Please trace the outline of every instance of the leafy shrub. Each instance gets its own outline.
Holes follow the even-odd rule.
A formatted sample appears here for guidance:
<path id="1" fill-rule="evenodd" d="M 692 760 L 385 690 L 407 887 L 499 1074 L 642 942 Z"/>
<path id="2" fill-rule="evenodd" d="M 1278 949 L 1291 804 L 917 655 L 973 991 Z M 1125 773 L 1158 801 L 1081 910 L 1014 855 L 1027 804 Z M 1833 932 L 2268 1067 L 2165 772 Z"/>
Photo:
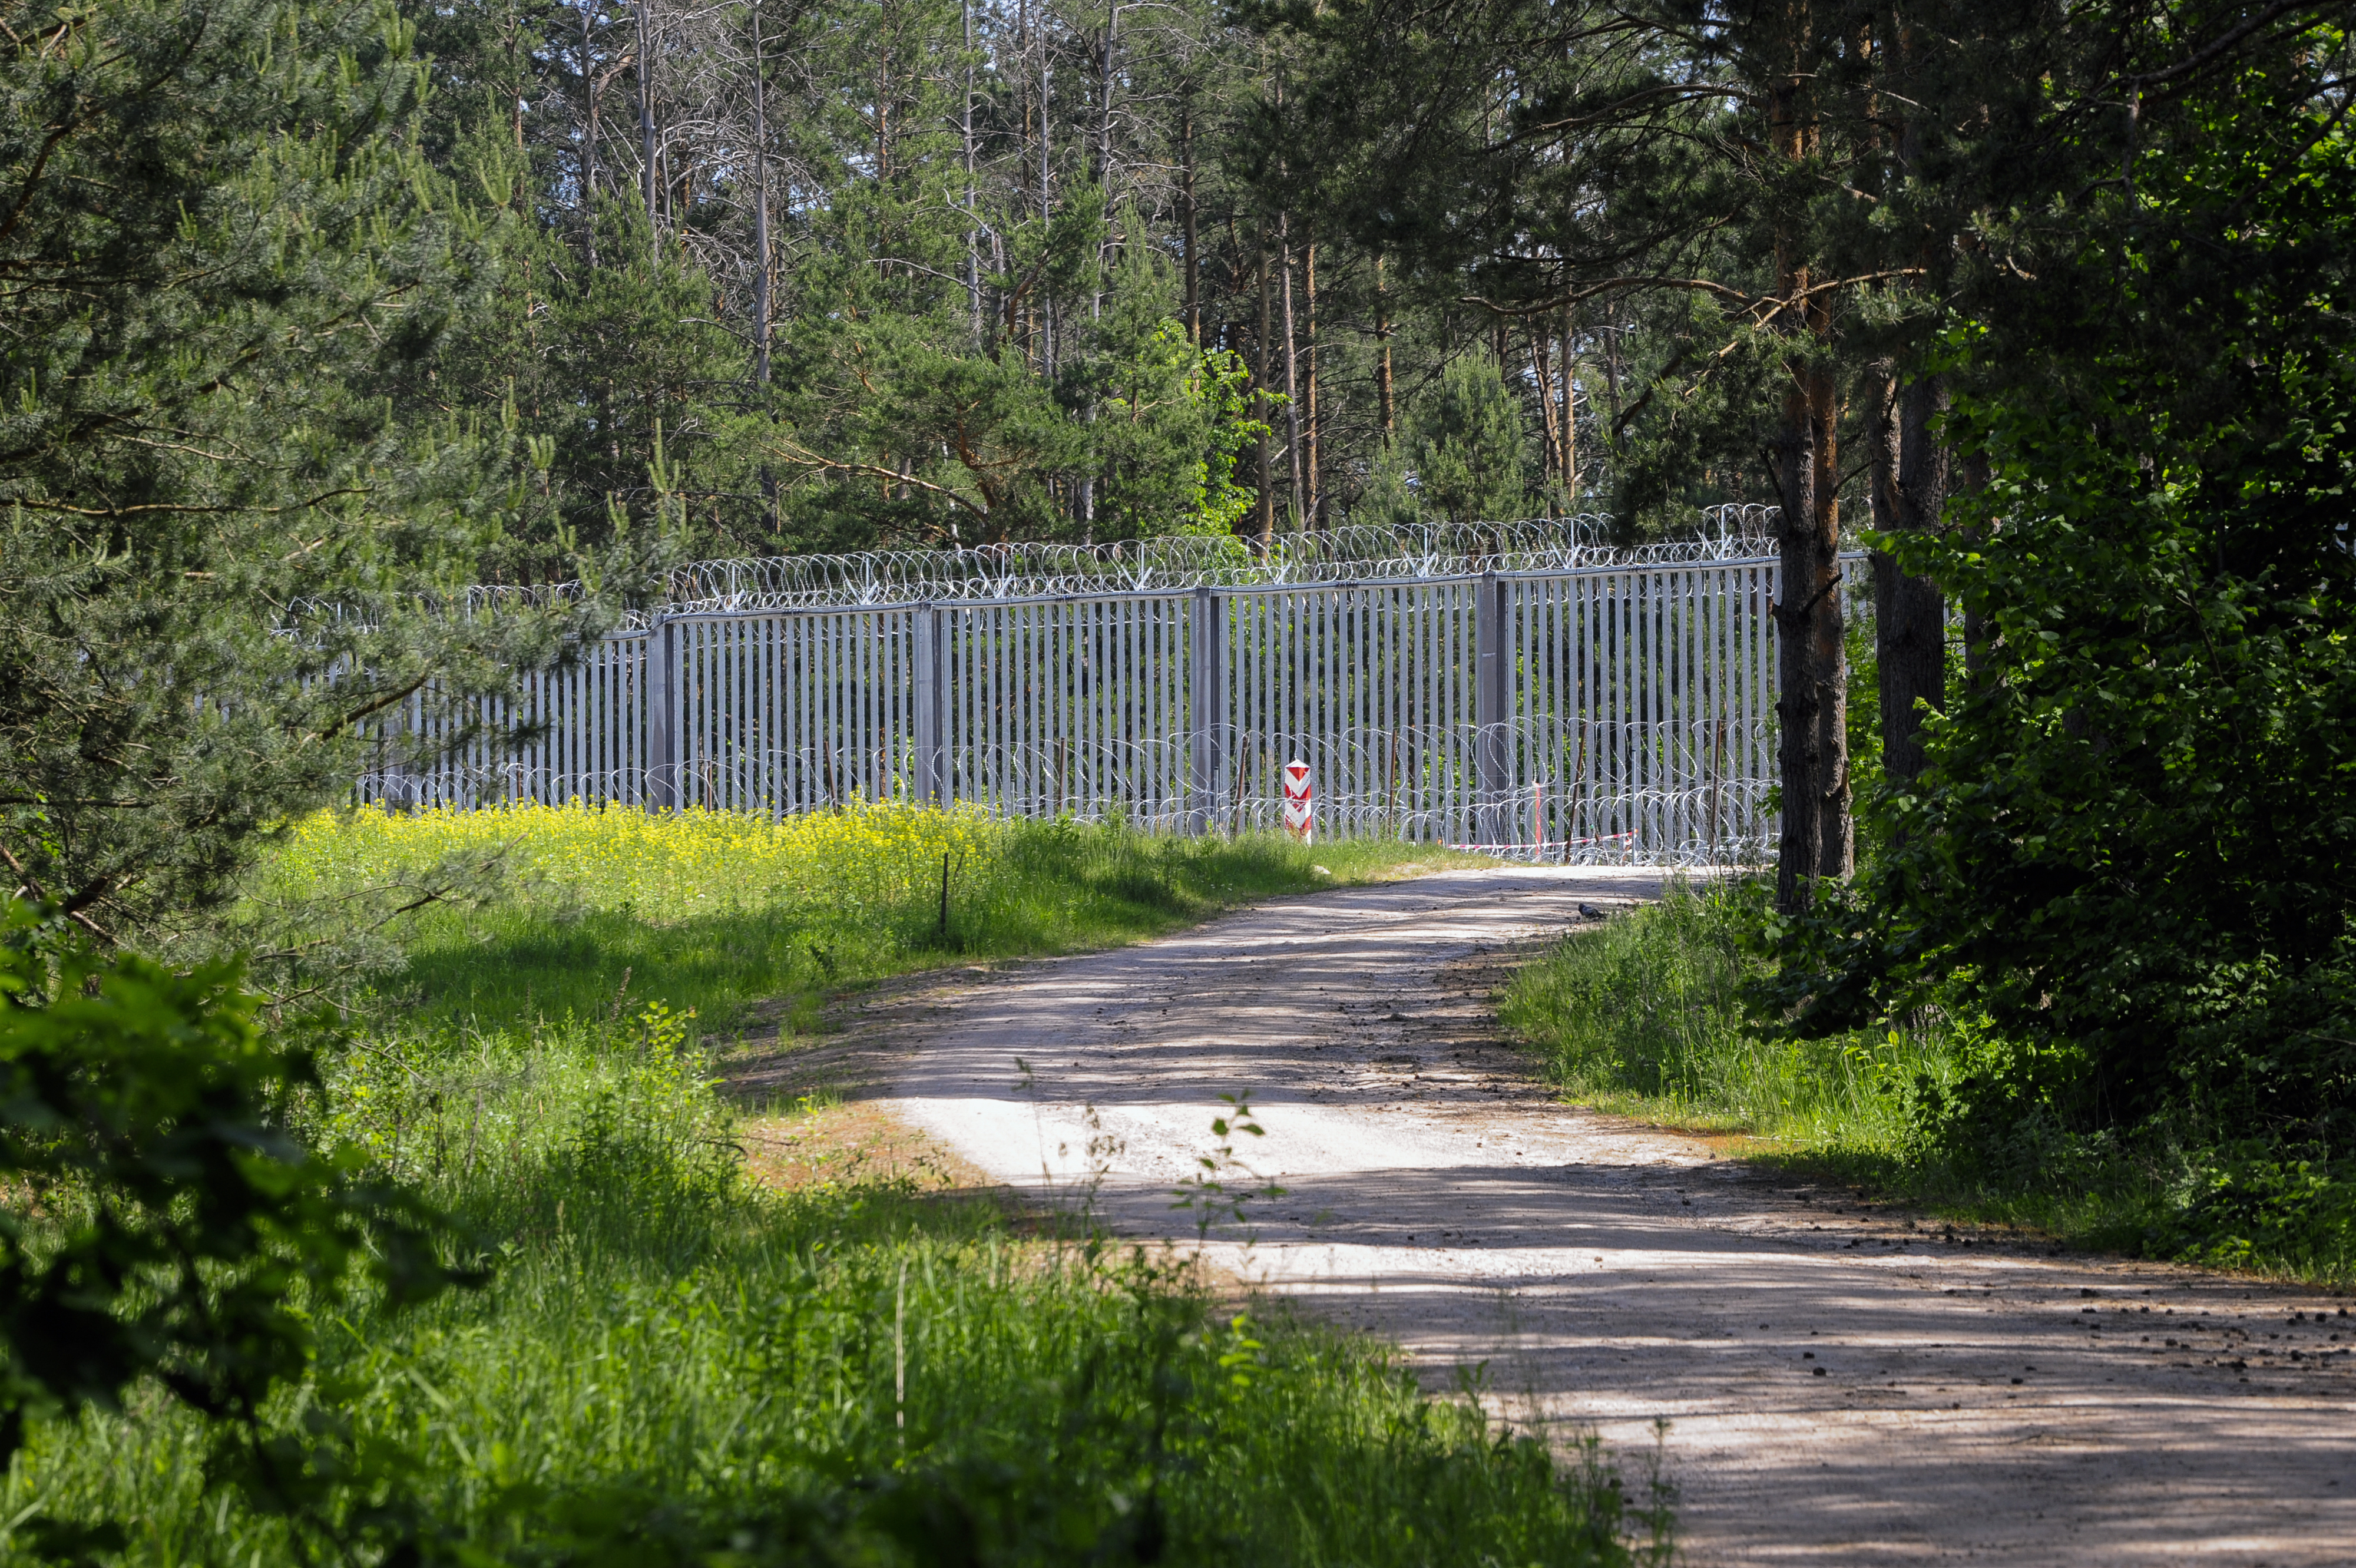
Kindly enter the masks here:
<path id="1" fill-rule="evenodd" d="M 1885 1028 L 1817 1040 L 1769 1039 L 1751 1028 L 1745 1011 L 1746 988 L 1760 970 L 1751 951 L 1763 914 L 1763 886 L 1741 883 L 1706 888 L 1673 884 L 1661 902 L 1617 916 L 1602 926 L 1572 929 L 1549 953 L 1520 971 L 1501 999 L 1500 1019 L 1517 1036 L 1543 1051 L 1554 1079 L 1565 1091 L 1613 1108 L 1806 1141 L 1820 1139 L 1895 1150 L 1908 1139 L 1918 1083 L 1944 1084 L 1953 1071 L 1944 1033 Z"/>
<path id="2" fill-rule="evenodd" d="M 2214 1266 L 2284 1269 L 2312 1275 L 2345 1277 L 2356 1263 L 2356 1166 L 2321 1157 L 2303 1158 L 2265 1140 L 2244 1140 L 2220 1153 L 2199 1173 L 2186 1207 L 2151 1231 L 2148 1243 L 2159 1253 Z"/>
<path id="3" fill-rule="evenodd" d="M 234 964 L 176 972 L 131 954 L 101 957 L 21 903 L 11 909 L 0 944 L 0 1171 L 9 1199 L 0 1212 L 0 1457 L 25 1443 L 28 1418 L 119 1409 L 128 1390 L 144 1384 L 222 1428 L 217 1459 L 264 1511 L 302 1511 L 312 1499 L 316 1429 L 272 1432 L 266 1412 L 274 1392 L 303 1380 L 316 1351 L 319 1316 L 351 1302 L 356 1283 L 372 1281 L 375 1309 L 389 1316 L 466 1277 L 438 1257 L 434 1213 L 348 1146 L 319 1152 L 292 1131 L 299 1098 L 318 1084 L 311 1056 L 265 1038 Z M 48 1520 L 34 1535 L 50 1550 L 96 1550 L 118 1539 L 117 1520 L 108 1516 L 63 1530 Z"/>
<path id="4" fill-rule="evenodd" d="M 1778 1027 L 1776 976 L 1763 954 L 1779 922 L 1758 887 L 1672 888 L 1662 903 L 1572 931 L 1517 974 L 1500 1000 L 1503 1021 L 1543 1054 L 1555 1082 L 1568 1094 L 1611 1111 L 1762 1134 L 1785 1145 L 1772 1155 L 1972 1215 L 2063 1232 L 2098 1245 L 2198 1263 L 2340 1280 L 2356 1272 L 2356 1166 L 2315 1127 L 2236 1137 L 2246 1119 L 2188 1106 L 2128 1125 L 2089 1125 L 2068 1112 L 2069 1096 L 2084 1077 L 2084 1055 L 2072 1043 L 2006 1037 L 1983 1019 L 1927 1013 L 1908 1024 L 1796 1039 Z"/>
<path id="5" fill-rule="evenodd" d="M 1958 1162 L 2001 1174 L 2033 1148 L 2077 1160 L 2154 1163 L 2172 1144 L 2190 1167 L 2230 1174 L 2185 1219 L 2286 1262 L 2332 1251 L 2286 1216 L 2335 1212 L 2294 1169 L 2356 1139 L 2356 786 L 2346 741 L 2356 720 L 2356 559 L 2348 547 L 2346 495 L 2356 467 L 2356 381 L 2348 272 L 2356 139 L 2319 92 L 2329 73 L 2310 42 L 2286 38 L 2244 70 L 2200 89 L 2122 151 L 2124 178 L 2090 204 L 2083 231 L 2026 219 L 2006 237 L 2024 260 L 2004 306 L 1952 324 L 1944 368 L 1957 392 L 1943 433 L 1986 477 L 1953 492 L 1938 525 L 1881 541 L 1903 569 L 1935 581 L 1974 628 L 1973 672 L 1925 722 L 1927 767 L 1904 788 L 1865 797 L 1881 852 L 1849 888 L 1825 887 L 1777 931 L 1781 972 L 1761 992 L 1767 1012 L 1797 1034 L 1840 1035 L 1929 1006 L 1986 1023 L 1988 1040 L 1940 1110 L 1939 1143 Z"/>

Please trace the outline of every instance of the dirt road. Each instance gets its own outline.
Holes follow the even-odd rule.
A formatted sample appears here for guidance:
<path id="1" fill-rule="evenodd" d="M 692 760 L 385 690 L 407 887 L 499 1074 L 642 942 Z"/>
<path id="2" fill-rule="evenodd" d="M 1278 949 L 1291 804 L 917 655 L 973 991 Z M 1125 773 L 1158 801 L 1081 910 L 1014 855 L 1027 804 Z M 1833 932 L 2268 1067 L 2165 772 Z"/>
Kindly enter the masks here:
<path id="1" fill-rule="evenodd" d="M 1331 1317 L 1397 1338 L 1441 1387 L 1456 1366 L 1481 1363 L 1507 1415 L 1643 1451 L 1660 1420 L 1691 1563 L 1978 1562 L 2036 1564 L 2356 1563 L 2356 1322 L 2341 1299 L 2147 1265 L 2064 1256 L 1865 1212 L 1848 1193 L 1769 1185 L 1691 1139 L 1631 1128 L 1549 1101 L 1493 1032 L 1486 1004 L 1502 950 L 1597 905 L 1653 895 L 1656 885 L 1638 875 L 1504 870 L 1452 874 L 1264 906 L 1169 940 L 884 1005 L 867 1027 L 903 1114 L 996 1179 L 1075 1194 L 1087 1188 L 1114 1228 L 1141 1236 L 1195 1237 L 1170 1193 L 1198 1170 L 1220 1094 L 1248 1090 L 1267 1134 L 1237 1152 L 1288 1195 L 1248 1206 L 1256 1241 L 1223 1224 L 1209 1242 L 1218 1262 Z"/>

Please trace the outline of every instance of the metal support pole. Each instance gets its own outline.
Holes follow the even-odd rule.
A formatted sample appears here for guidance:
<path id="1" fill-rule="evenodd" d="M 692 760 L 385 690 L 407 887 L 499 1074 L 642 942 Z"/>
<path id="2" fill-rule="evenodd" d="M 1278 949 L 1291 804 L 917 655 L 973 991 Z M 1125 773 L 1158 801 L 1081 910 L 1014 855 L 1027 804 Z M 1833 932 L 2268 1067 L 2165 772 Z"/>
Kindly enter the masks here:
<path id="1" fill-rule="evenodd" d="M 1508 843 L 1510 750 L 1507 728 L 1507 679 L 1509 665 L 1505 644 L 1505 583 L 1493 571 L 1483 573 L 1476 588 L 1475 615 L 1476 828 L 1475 842 L 1493 844 Z"/>
<path id="2" fill-rule="evenodd" d="M 682 757 L 677 625 L 667 617 L 658 620 L 648 639 L 648 786 L 643 795 L 648 811 L 677 811 L 681 804 Z"/>
<path id="3" fill-rule="evenodd" d="M 1226 705 L 1224 607 L 1215 591 L 1205 585 L 1194 589 L 1189 623 L 1189 715 L 1191 731 L 1189 832 L 1199 836 L 1212 829 L 1220 798 L 1219 779 Z"/>
<path id="4" fill-rule="evenodd" d="M 951 782 L 949 778 L 946 730 L 948 611 L 940 606 L 920 606 L 915 613 L 915 757 L 916 792 L 922 801 L 945 809 L 950 804 Z"/>

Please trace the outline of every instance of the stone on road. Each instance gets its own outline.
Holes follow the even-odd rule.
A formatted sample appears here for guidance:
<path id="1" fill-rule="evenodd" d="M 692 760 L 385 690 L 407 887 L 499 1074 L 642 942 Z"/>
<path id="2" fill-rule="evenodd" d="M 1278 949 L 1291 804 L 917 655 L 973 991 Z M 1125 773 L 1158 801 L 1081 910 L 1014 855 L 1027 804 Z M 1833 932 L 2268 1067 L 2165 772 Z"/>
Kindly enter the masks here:
<path id="1" fill-rule="evenodd" d="M 1505 869 L 1454 873 L 1264 905 L 1157 942 L 1025 968 L 883 1025 L 899 1111 L 996 1180 L 1090 1204 L 1113 1230 L 1194 1245 L 1202 1209 L 1173 1209 L 1172 1191 L 1201 1175 L 1223 1096 L 1247 1094 L 1266 1136 L 1232 1138 L 1242 1170 L 1219 1174 L 1228 1195 L 1270 1181 L 1285 1190 L 1209 1230 L 1211 1262 L 1332 1320 L 1396 1338 L 1440 1388 L 1457 1367 L 1485 1363 L 1494 1409 L 1519 1425 L 1597 1434 L 1625 1455 L 1650 1450 L 1660 1422 L 1685 1557 L 1694 1564 L 1923 1562 L 2297 1564 L 2356 1562 L 2356 1325 L 2335 1297 L 2192 1271 L 2053 1253 L 1868 1212 L 1844 1189 L 1769 1180 L 1691 1137 L 1631 1126 L 1555 1102 L 1494 1034 L 1487 1002 L 1513 945 L 1659 891 L 1651 873 Z"/>

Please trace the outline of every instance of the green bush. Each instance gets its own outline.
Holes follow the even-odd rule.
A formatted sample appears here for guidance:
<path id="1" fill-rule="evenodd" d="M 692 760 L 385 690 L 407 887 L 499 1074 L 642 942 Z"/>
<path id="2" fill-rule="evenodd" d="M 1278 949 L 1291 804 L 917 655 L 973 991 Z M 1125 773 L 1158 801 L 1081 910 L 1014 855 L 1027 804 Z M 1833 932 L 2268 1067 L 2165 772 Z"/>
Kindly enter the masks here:
<path id="1" fill-rule="evenodd" d="M 2356 556 L 2349 550 L 2346 499 L 2356 466 L 2356 368 L 2349 268 L 2356 135 L 2318 92 L 2331 72 L 2313 38 L 2287 31 L 2144 121 L 2115 153 L 2120 179 L 2085 190 L 2083 228 L 2019 212 L 2001 228 L 2010 281 L 1948 323 L 1940 370 L 1954 392 L 1941 435 L 1977 474 L 1950 494 L 1937 524 L 1878 539 L 1902 569 L 1934 581 L 1972 633 L 1972 671 L 1923 721 L 1926 766 L 1902 788 L 1858 791 L 1875 854 L 1848 886 L 1824 886 L 1781 920 L 1767 1008 L 1790 1031 L 1837 1036 L 1930 1007 L 1987 1026 L 1928 1130 L 1938 1152 L 1977 1183 L 2139 1193 L 2165 1218 L 2150 1231 L 2198 1252 L 2307 1271 L 2345 1252 L 2330 1233 L 2356 1117 L 2356 800 L 2347 739 L 2356 723 Z"/>
<path id="2" fill-rule="evenodd" d="M 312 1055 L 266 1037 L 234 963 L 177 972 L 132 954 L 99 955 L 50 911 L 14 902 L 0 919 L 0 1460 L 17 1455 L 30 1434 L 69 1428 L 83 1412 L 117 1411 L 133 1390 L 211 1438 L 205 1451 L 215 1487 L 233 1482 L 258 1514 L 306 1515 L 335 1537 L 335 1522 L 316 1517 L 316 1423 L 292 1428 L 269 1417 L 269 1405 L 309 1372 L 320 1321 L 361 1303 L 384 1319 L 474 1273 L 446 1266 L 435 1213 L 348 1144 L 305 1142 L 294 1126 L 317 1082 Z M 14 1515 L 35 1547 L 70 1555 L 119 1543 L 124 1519 L 114 1510 L 62 1521 L 32 1508 Z"/>
<path id="3" fill-rule="evenodd" d="M 1965 1218 L 2025 1225 L 2095 1245 L 2191 1262 L 2338 1281 L 2356 1273 L 2356 1164 L 2319 1135 L 2236 1137 L 2234 1118 L 2182 1109 L 2128 1127 L 2084 1127 L 2039 1098 L 2038 1084 L 2072 1079 L 2069 1046 L 2007 1039 L 1980 1021 L 1925 1013 L 1910 1026 L 1794 1039 L 1755 1012 L 1771 922 L 1763 888 L 1740 884 L 1708 889 L 1673 886 L 1659 904 L 1572 931 L 1517 973 L 1501 998 L 1501 1019 L 1538 1054 L 1565 1095 L 1612 1111 L 1700 1129 L 1754 1133 L 1776 1145 L 1757 1157 L 1873 1188 Z"/>
<path id="4" fill-rule="evenodd" d="M 1751 884 L 1702 887 L 1673 884 L 1663 899 L 1596 926 L 1574 928 L 1549 951 L 1519 972 L 1501 999 L 1501 1018 L 1507 1028 L 1540 1052 L 1555 1082 L 1566 1094 L 1612 1109 L 1711 1129 L 1748 1131 L 1796 1143 L 1899 1149 L 1909 1138 L 1911 1112 L 1922 1084 L 1942 1085 L 1953 1073 L 1946 1038 L 1938 1032 L 1882 1030 L 1809 1041 L 1769 1040 L 1748 1026 L 1743 985 L 1757 971 L 1744 939 L 1760 923 L 1762 890 Z"/>
<path id="5" fill-rule="evenodd" d="M 2217 1153 L 2197 1176 L 2183 1208 L 2154 1230 L 2155 1250 L 2189 1261 L 2226 1267 L 2254 1267 L 2342 1280 L 2356 1271 L 2356 1169 L 2348 1162 L 2293 1157 L 2278 1145 L 2261 1140 L 2246 1140 Z"/>

